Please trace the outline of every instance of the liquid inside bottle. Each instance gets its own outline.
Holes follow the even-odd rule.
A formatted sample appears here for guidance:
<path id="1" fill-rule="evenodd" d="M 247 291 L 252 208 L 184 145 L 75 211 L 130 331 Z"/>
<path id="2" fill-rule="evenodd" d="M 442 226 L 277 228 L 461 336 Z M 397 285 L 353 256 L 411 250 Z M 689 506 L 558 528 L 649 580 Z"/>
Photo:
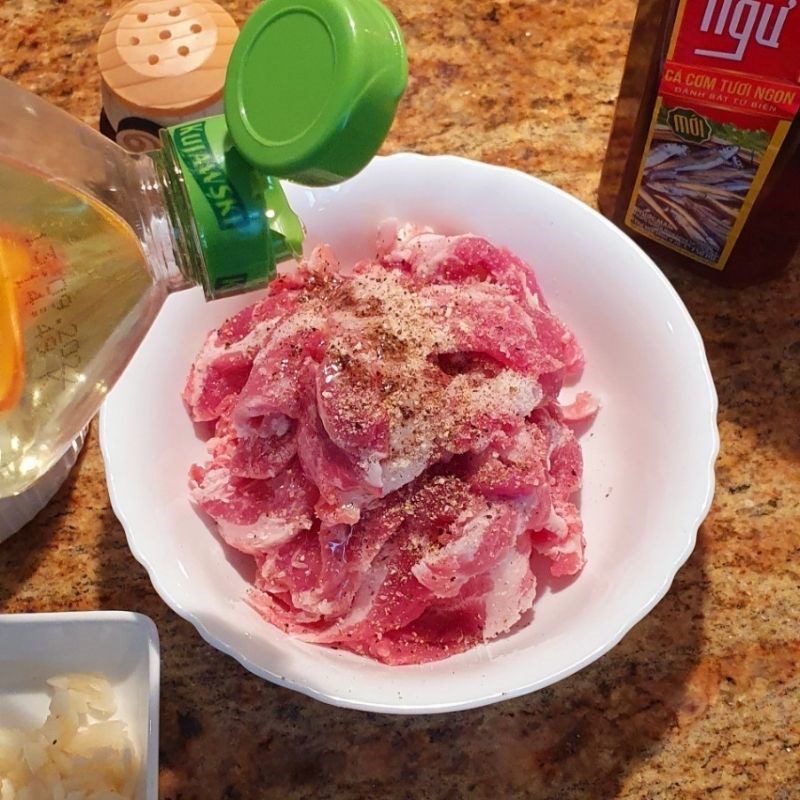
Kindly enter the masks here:
<path id="1" fill-rule="evenodd" d="M 53 464 L 69 445 L 76 431 L 88 421 L 127 363 L 166 297 L 166 285 L 153 277 L 139 241 L 129 226 L 109 209 L 87 195 L 20 164 L 0 159 L 0 313 L 4 318 L 0 386 L 0 472 L 0 495 L 11 495 L 23 490 Z"/>
<path id="2" fill-rule="evenodd" d="M 279 177 L 320 186 L 339 182 L 361 170 L 374 155 L 389 128 L 407 80 L 407 64 L 400 31 L 388 10 L 373 0 L 332 5 L 320 2 L 314 15 L 288 2 L 260 6 L 241 30 L 226 72 L 225 114 L 180 123 L 160 131 L 161 151 L 133 155 L 51 105 L 0 77 L 0 339 L 0 500 L 21 494 L 55 463 L 87 424 L 137 348 L 170 290 L 199 285 L 208 300 L 264 287 L 274 275 L 277 262 L 301 256 L 304 231 L 282 192 Z M 309 64 L 295 57 L 304 42 L 323 33 L 335 56 Z M 272 76 L 271 86 L 290 87 L 274 96 L 263 83 L 264 74 Z M 273 41 L 276 19 L 284 26 L 280 48 Z M 346 7 L 349 26 L 339 25 Z"/>
<path id="3" fill-rule="evenodd" d="M 191 131 L 205 146 L 188 155 L 169 146 L 159 153 L 133 155 L 32 94 L 0 78 L 0 97 L 6 112 L 0 119 L 0 499 L 25 492 L 59 460 L 95 413 L 142 340 L 170 291 L 201 284 L 208 299 L 264 286 L 274 272 L 275 262 L 298 255 L 303 232 L 276 182 L 252 173 L 229 151 L 222 118 L 214 117 L 192 123 Z M 220 196 L 237 200 L 234 221 L 219 217 L 209 202 Z M 234 175 L 225 171 L 228 162 L 238 165 Z M 213 184 L 202 183 L 213 175 Z"/>

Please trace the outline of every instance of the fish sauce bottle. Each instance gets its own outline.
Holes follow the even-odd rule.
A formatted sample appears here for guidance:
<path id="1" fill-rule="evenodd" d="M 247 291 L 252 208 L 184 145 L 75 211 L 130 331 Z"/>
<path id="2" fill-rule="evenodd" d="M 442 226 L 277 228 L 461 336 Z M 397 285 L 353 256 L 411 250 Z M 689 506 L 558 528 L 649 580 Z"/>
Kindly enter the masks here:
<path id="1" fill-rule="evenodd" d="M 599 210 L 640 243 L 659 263 L 679 263 L 729 285 L 744 285 L 772 278 L 784 269 L 800 246 L 800 8 L 795 0 L 641 0 L 637 11 L 598 194 Z"/>
<path id="2" fill-rule="evenodd" d="M 278 177 L 310 185 L 331 185 L 355 174 L 369 162 L 387 133 L 407 81 L 407 63 L 400 31 L 388 10 L 375 0 L 270 0 L 256 9 L 241 30 L 228 64 L 223 95 L 224 114 L 187 122 L 160 130 L 160 150 L 134 154 L 13 83 L 0 79 L 0 384 L 0 500 L 21 496 L 60 459 L 89 421 L 135 351 L 170 291 L 198 285 L 210 300 L 264 286 L 274 275 L 277 263 L 301 255 L 304 228 L 287 203 Z"/>

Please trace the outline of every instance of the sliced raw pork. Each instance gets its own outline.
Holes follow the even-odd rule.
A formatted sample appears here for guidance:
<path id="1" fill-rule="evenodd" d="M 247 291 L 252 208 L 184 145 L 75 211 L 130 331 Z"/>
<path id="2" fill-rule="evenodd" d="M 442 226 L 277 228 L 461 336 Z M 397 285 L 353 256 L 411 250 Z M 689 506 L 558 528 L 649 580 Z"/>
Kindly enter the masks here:
<path id="1" fill-rule="evenodd" d="M 584 565 L 583 526 L 573 497 L 581 486 L 582 454 L 570 425 L 597 412 L 597 401 L 585 392 L 564 408 L 557 401 L 564 379 L 581 371 L 584 358 L 572 333 L 551 313 L 531 268 L 509 252 L 477 236 L 445 236 L 388 222 L 379 231 L 377 257 L 341 272 L 329 247 L 318 248 L 296 271 L 272 282 L 265 297 L 210 333 L 190 371 L 183 397 L 193 420 L 213 423 L 206 464 L 191 467 L 190 485 L 193 501 L 215 521 L 226 544 L 255 558 L 257 575 L 247 601 L 271 624 L 306 641 L 344 649 L 391 664 L 411 664 L 445 658 L 510 631 L 530 611 L 537 591 L 532 562 L 544 558 L 554 576 L 575 575 Z"/>

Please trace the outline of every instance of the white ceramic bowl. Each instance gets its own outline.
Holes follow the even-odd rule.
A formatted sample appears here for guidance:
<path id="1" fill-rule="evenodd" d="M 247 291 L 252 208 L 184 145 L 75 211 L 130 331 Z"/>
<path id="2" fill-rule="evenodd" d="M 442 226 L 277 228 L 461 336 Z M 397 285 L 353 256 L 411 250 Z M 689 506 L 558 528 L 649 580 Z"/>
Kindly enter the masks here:
<path id="1" fill-rule="evenodd" d="M 191 462 L 204 460 L 204 444 L 196 435 L 179 397 L 187 370 L 207 331 L 254 298 L 234 298 L 206 305 L 199 290 L 171 296 L 147 338 L 103 406 L 100 432 L 113 506 L 125 528 L 133 555 L 146 567 L 157 591 L 176 612 L 192 622 L 209 643 L 228 653 L 258 675 L 336 705 L 394 713 L 440 712 L 479 706 L 542 688 L 579 670 L 606 652 L 659 601 L 693 548 L 698 527 L 707 512 L 713 492 L 713 467 L 718 448 L 715 393 L 700 336 L 682 303 L 662 274 L 635 244 L 596 212 L 554 187 L 522 173 L 450 157 L 401 155 L 375 159 L 363 173 L 339 187 L 320 189 L 286 186 L 290 201 L 308 228 L 307 245 L 328 241 L 345 263 L 373 255 L 377 223 L 389 216 L 431 225 L 439 232 L 473 232 L 509 248 L 534 266 L 548 301 L 576 334 L 585 351 L 587 366 L 579 385 L 564 394 L 587 388 L 600 397 L 603 407 L 589 434 L 583 437 L 585 473 L 581 504 L 586 533 L 588 563 L 579 578 L 566 587 L 545 587 L 535 605 L 533 623 L 509 636 L 435 664 L 392 668 L 349 654 L 295 641 L 267 624 L 242 601 L 252 561 L 226 548 L 195 512 L 187 497 L 187 472 Z"/>
<path id="2" fill-rule="evenodd" d="M 108 678 L 114 692 L 118 707 L 116 718 L 125 722 L 130 737 L 140 757 L 141 773 L 135 800 L 157 800 L 160 666 L 158 634 L 154 624 L 148 617 L 136 613 L 119 611 L 99 611 L 0 615 L 0 727 L 37 728 L 48 717 L 49 695 L 46 681 L 53 676 L 69 672 L 101 672 Z"/>

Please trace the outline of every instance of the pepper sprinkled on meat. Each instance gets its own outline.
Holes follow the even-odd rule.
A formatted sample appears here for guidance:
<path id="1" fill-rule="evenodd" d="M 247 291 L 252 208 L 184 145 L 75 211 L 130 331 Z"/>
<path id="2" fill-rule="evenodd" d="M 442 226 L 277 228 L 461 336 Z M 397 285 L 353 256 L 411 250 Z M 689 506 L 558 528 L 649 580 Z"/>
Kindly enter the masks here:
<path id="1" fill-rule="evenodd" d="M 550 311 L 530 268 L 515 256 L 476 236 L 446 237 L 408 226 L 398 230 L 387 224 L 380 229 L 378 256 L 341 272 L 329 247 L 319 248 L 295 272 L 274 280 L 263 299 L 211 333 L 191 369 L 184 396 L 193 419 L 214 422 L 207 464 L 191 467 L 190 482 L 193 500 L 216 521 L 223 540 L 255 558 L 257 575 L 248 600 L 266 619 L 288 633 L 316 643 L 342 648 L 392 664 L 415 663 L 447 657 L 508 631 L 529 610 L 535 596 L 534 560 L 545 559 L 555 575 L 574 574 L 582 568 L 584 541 L 580 516 L 571 499 L 580 486 L 581 451 L 568 424 L 595 413 L 598 404 L 586 392 L 564 410 L 556 400 L 565 377 L 582 369 L 582 354 L 572 335 Z"/>

